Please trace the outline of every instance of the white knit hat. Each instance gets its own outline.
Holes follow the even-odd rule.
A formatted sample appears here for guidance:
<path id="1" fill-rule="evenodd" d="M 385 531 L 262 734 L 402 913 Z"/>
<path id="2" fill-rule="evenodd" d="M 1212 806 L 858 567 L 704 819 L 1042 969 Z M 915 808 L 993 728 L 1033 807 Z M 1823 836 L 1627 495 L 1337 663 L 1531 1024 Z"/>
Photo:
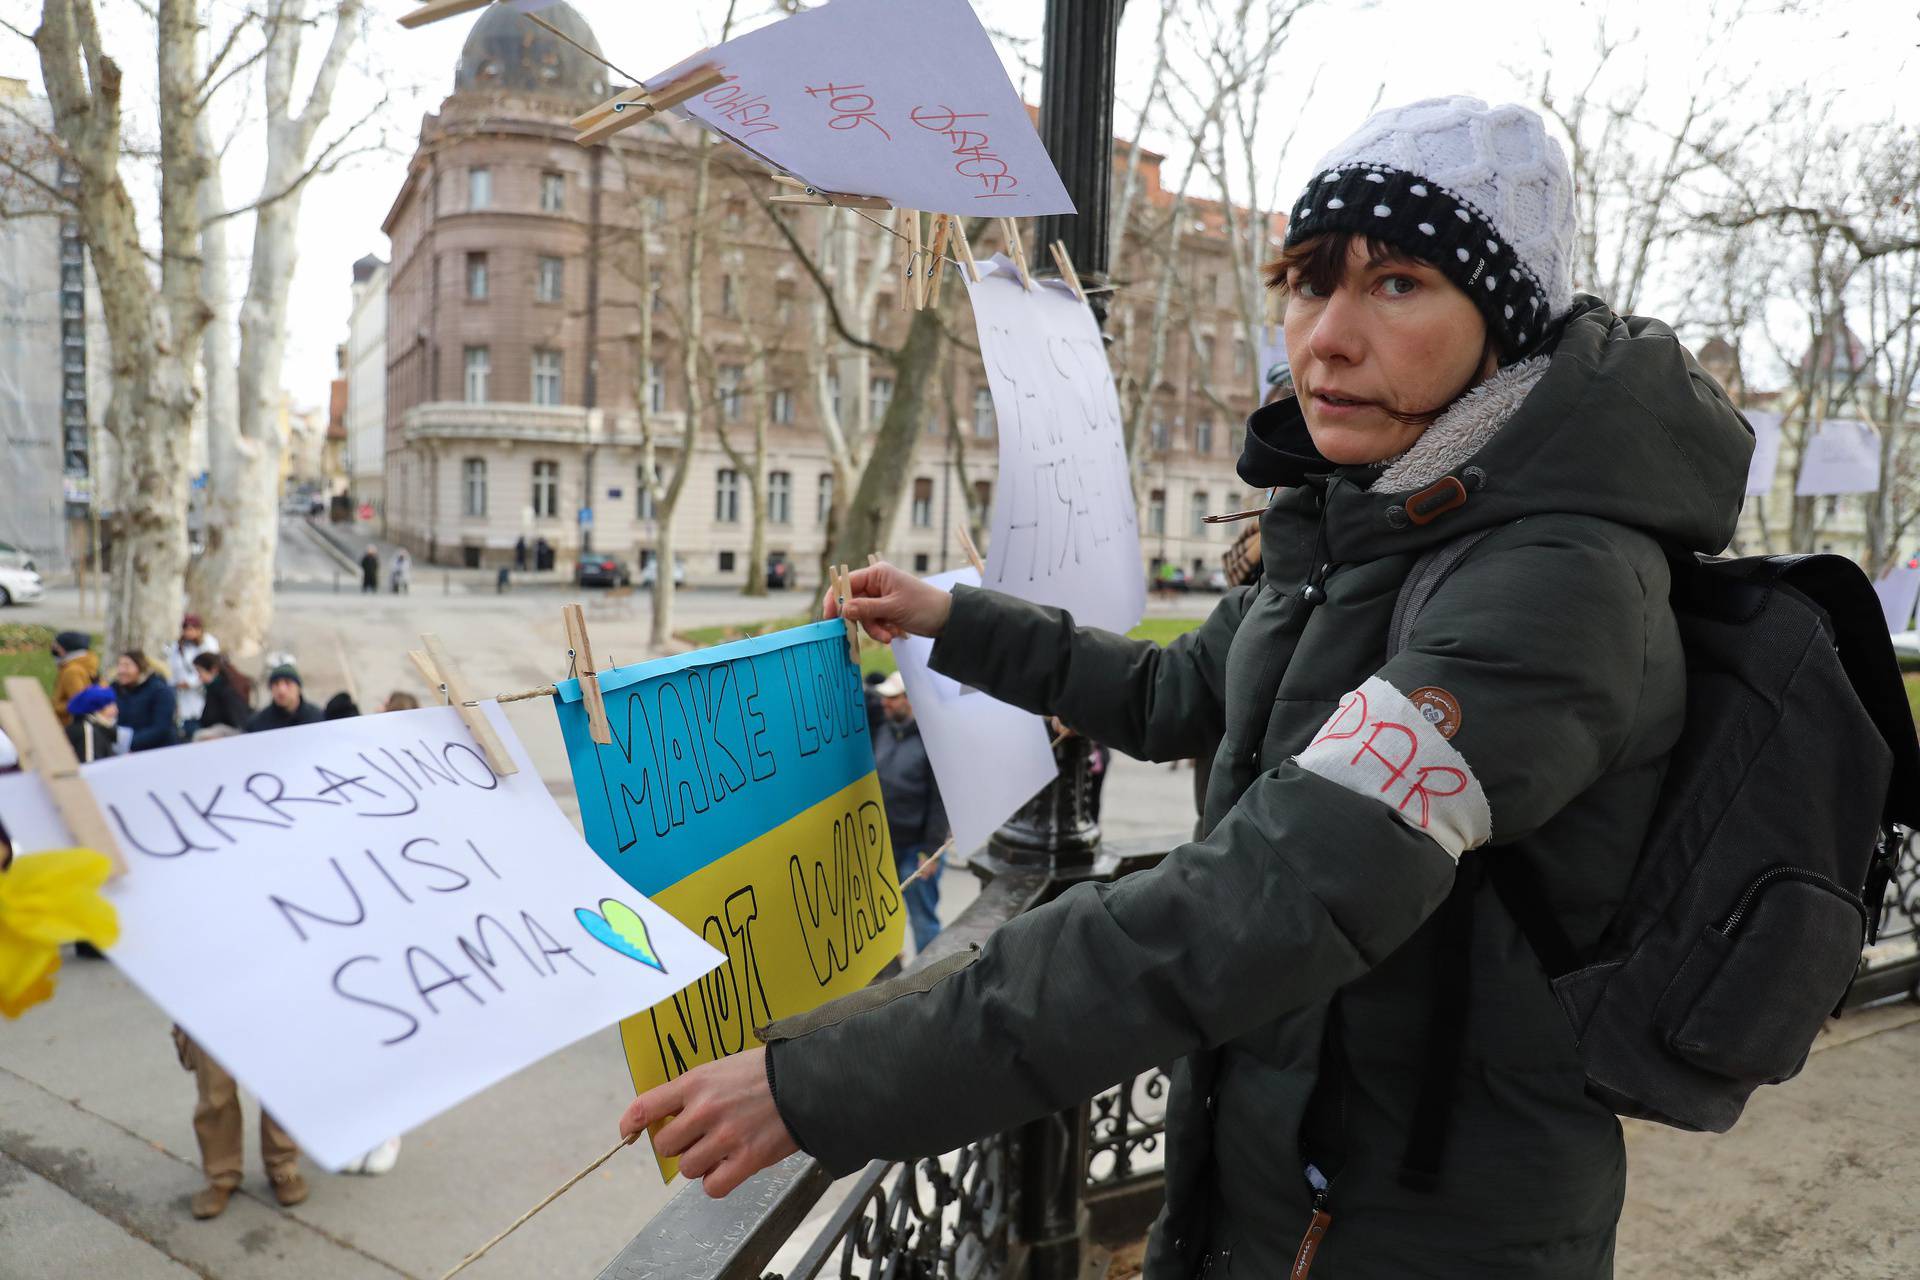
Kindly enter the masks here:
<path id="1" fill-rule="evenodd" d="M 1324 157 L 1293 211 L 1286 238 L 1288 246 L 1329 230 L 1357 231 L 1393 244 L 1438 267 L 1472 296 L 1494 330 L 1515 350 L 1523 350 L 1571 306 L 1574 221 L 1572 177 L 1565 156 L 1536 113 L 1514 103 L 1491 107 L 1477 98 L 1458 96 L 1425 100 L 1380 111 Z"/>

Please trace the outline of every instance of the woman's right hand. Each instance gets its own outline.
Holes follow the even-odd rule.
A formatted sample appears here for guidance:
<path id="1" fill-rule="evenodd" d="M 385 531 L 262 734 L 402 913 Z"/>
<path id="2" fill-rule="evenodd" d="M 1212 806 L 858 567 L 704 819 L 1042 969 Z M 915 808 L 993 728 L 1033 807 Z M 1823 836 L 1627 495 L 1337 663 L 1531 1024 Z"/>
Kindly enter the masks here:
<path id="1" fill-rule="evenodd" d="M 846 604 L 845 616 L 862 626 L 873 639 L 883 644 L 908 635 L 939 637 L 951 612 L 951 595 L 884 561 L 852 571 L 850 578 L 852 593 Z M 823 617 L 830 619 L 842 616 L 838 600 L 830 587 L 824 600 Z"/>

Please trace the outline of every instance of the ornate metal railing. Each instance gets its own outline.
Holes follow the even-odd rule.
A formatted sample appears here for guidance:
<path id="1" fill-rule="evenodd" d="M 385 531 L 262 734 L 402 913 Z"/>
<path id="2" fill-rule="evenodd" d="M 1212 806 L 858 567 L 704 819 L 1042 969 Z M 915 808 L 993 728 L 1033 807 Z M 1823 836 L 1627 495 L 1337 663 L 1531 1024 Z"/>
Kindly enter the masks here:
<path id="1" fill-rule="evenodd" d="M 832 1209 L 817 1211 L 833 1185 L 828 1174 L 806 1155 L 796 1155 L 748 1182 L 725 1201 L 708 1200 L 698 1185 L 685 1185 L 601 1274 L 600 1280 L 1062 1280 L 1078 1276 L 1085 1251 L 1140 1240 L 1161 1202 L 1167 1076 L 1158 1070 L 1130 1078 L 1072 1110 L 932 1159 L 874 1163 L 852 1179 Z M 987 881 L 976 901 L 933 942 L 916 966 L 982 940 L 999 925 L 1084 879 L 1112 879 L 1158 862 L 1168 842 L 1108 849 L 1084 866 L 1041 870 L 982 859 L 974 867 Z M 1878 940 L 1865 948 L 1849 1008 L 1911 992 L 1920 986 L 1920 837 L 1907 833 L 1883 909 Z"/>

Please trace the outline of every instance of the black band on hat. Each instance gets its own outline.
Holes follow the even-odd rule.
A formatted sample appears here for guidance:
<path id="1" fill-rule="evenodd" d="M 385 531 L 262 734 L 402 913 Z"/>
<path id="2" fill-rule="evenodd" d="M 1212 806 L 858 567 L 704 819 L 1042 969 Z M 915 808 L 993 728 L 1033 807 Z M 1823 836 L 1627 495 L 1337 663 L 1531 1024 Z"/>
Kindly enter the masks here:
<path id="1" fill-rule="evenodd" d="M 1509 352 L 1522 352 L 1539 339 L 1550 317 L 1544 288 L 1483 213 L 1466 201 L 1418 175 L 1381 165 L 1355 165 L 1327 170 L 1312 180 L 1292 210 L 1284 242 L 1288 248 L 1316 235 L 1341 231 L 1361 234 L 1394 246 L 1434 267 L 1465 292 L 1484 316 L 1490 330 Z"/>

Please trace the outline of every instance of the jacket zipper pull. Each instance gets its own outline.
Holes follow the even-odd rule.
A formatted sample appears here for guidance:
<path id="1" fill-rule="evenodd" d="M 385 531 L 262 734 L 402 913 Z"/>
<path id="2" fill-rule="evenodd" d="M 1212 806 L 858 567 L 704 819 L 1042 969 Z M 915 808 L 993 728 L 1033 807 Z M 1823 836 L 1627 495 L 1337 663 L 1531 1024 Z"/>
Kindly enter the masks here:
<path id="1" fill-rule="evenodd" d="M 1289 1280 L 1307 1280 L 1319 1248 L 1333 1220 L 1327 1208 L 1331 1184 L 1315 1165 L 1309 1164 L 1305 1168 L 1306 1177 L 1314 1192 L 1311 1203 L 1313 1212 L 1289 1274 Z"/>

